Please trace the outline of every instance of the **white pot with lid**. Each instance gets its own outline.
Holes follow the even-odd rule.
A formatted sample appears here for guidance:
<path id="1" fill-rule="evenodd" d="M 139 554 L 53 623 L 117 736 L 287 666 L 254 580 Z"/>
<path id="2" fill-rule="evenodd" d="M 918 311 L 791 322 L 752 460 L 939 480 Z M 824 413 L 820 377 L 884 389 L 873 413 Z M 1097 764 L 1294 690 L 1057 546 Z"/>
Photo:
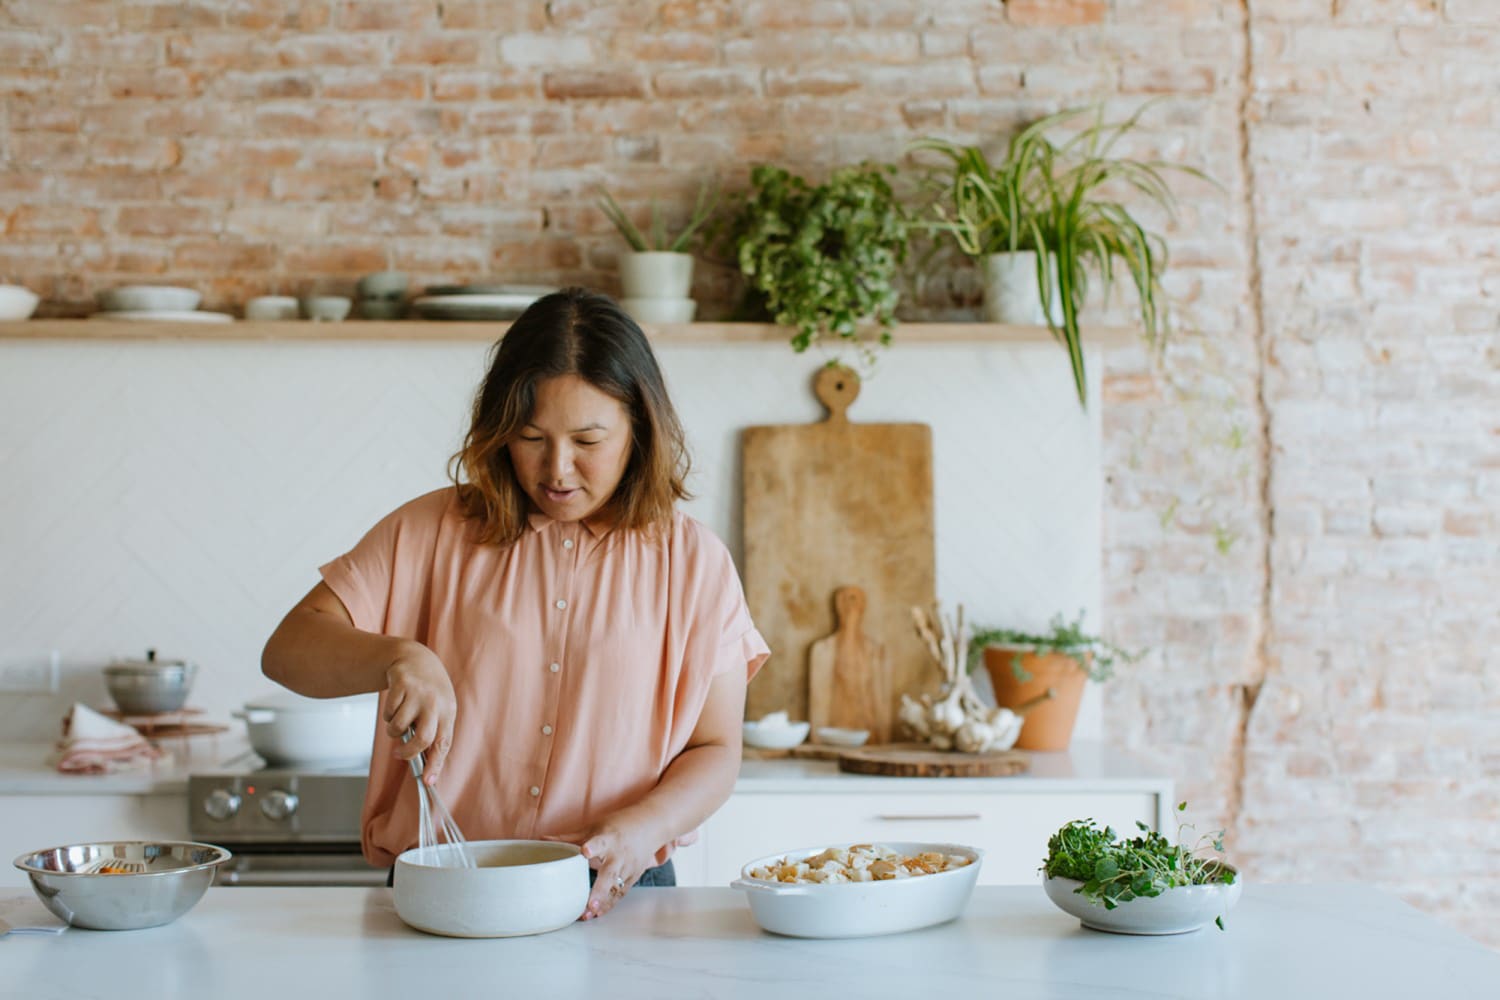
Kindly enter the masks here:
<path id="1" fill-rule="evenodd" d="M 369 693 L 337 698 L 315 699 L 284 691 L 245 703 L 243 710 L 231 714 L 245 721 L 252 749 L 271 766 L 309 765 L 314 764 L 325 767 L 350 767 L 367 765 L 371 756 L 379 703 L 378 693 Z"/>

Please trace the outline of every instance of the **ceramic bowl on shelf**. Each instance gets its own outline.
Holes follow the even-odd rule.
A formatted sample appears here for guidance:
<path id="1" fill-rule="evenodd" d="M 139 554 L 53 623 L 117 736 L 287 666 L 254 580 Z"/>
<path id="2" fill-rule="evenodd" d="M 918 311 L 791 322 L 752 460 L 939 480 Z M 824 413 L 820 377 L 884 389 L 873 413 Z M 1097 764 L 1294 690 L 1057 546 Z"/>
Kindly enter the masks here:
<path id="1" fill-rule="evenodd" d="M 29 319 L 34 312 L 40 300 L 37 294 L 22 286 L 16 285 L 0 285 L 0 321 L 16 321 Z"/>
<path id="2" fill-rule="evenodd" d="M 307 319 L 315 321 L 342 321 L 348 316 L 352 306 L 352 301 L 349 297 L 328 295 L 314 295 L 305 297 L 301 300 L 302 312 Z"/>
<path id="3" fill-rule="evenodd" d="M 49 911 L 72 926 L 97 930 L 129 930 L 153 927 L 172 922 L 195 906 L 213 880 L 215 868 L 231 857 L 229 850 L 207 843 L 171 841 L 120 841 L 59 846 L 31 852 L 16 859 L 13 865 L 28 875 L 34 892 Z"/>
<path id="4" fill-rule="evenodd" d="M 257 321 L 286 321 L 299 319 L 299 302 L 294 296 L 266 295 L 253 298 L 246 303 L 244 312 L 246 320 Z"/>
<path id="5" fill-rule="evenodd" d="M 810 730 L 810 723 L 806 721 L 791 722 L 785 712 L 775 712 L 755 721 L 744 721 L 742 729 L 742 737 L 745 744 L 755 748 L 777 750 L 792 748 L 804 743 Z"/>
<path id="6" fill-rule="evenodd" d="M 1118 904 L 1111 910 L 1076 891 L 1084 884 L 1072 879 L 1042 876 L 1043 885 L 1048 898 L 1063 911 L 1077 918 L 1083 926 L 1093 930 L 1132 935 L 1170 935 L 1187 933 L 1201 929 L 1228 913 L 1240 898 L 1244 878 L 1236 871 L 1235 882 L 1171 887 L 1155 897 L 1140 897 Z"/>
<path id="7" fill-rule="evenodd" d="M 113 313 L 130 312 L 189 312 L 197 309 L 201 301 L 201 293 L 193 289 L 170 286 L 130 285 L 115 288 L 100 293 L 99 302 L 104 311 Z"/>

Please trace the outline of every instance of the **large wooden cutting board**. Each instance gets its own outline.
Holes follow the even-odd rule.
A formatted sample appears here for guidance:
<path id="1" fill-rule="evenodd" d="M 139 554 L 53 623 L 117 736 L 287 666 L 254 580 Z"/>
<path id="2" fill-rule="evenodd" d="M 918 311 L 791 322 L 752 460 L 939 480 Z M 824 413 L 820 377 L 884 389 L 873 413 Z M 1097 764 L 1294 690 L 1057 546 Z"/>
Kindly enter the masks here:
<path id="1" fill-rule="evenodd" d="M 838 757 L 839 770 L 852 773 L 905 777 L 987 777 L 1008 776 L 1025 772 L 1029 767 L 1030 755 L 1018 750 L 993 751 L 975 754 L 934 750 L 922 744 L 909 743 L 842 751 Z"/>
<path id="2" fill-rule="evenodd" d="M 935 571 L 931 429 L 925 424 L 865 424 L 849 421 L 847 411 L 859 392 L 859 377 L 846 368 L 823 368 L 814 380 L 814 390 L 829 412 L 826 420 L 812 424 L 749 427 L 742 434 L 744 573 L 749 610 L 774 653 L 748 689 L 746 715 L 752 719 L 783 710 L 794 719 L 808 719 L 809 650 L 814 641 L 835 632 L 834 595 L 840 587 L 859 586 L 866 595 L 863 631 L 883 647 L 888 665 L 888 731 L 895 733 L 901 694 L 934 689 L 939 675 L 913 629 L 910 608 L 931 606 L 935 596 Z"/>

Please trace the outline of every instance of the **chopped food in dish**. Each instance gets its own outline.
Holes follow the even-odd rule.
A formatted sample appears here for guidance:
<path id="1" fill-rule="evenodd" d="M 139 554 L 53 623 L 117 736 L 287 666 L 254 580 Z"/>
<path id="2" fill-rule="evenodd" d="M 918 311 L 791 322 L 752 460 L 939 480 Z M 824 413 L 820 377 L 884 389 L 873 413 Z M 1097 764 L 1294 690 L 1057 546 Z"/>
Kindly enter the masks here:
<path id="1" fill-rule="evenodd" d="M 846 848 L 832 847 L 797 861 L 785 858 L 767 865 L 754 867 L 749 871 L 750 878 L 780 883 L 821 884 L 880 881 L 909 878 L 964 867 L 972 863 L 972 859 L 967 856 L 934 852 L 905 855 L 885 847 L 869 844 L 856 844 Z"/>

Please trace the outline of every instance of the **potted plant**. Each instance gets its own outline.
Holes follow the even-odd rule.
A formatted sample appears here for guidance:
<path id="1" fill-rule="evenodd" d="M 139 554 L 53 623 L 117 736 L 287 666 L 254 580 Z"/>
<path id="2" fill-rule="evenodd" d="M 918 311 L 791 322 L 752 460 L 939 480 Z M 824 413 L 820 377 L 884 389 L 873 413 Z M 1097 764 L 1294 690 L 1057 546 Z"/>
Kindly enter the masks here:
<path id="1" fill-rule="evenodd" d="M 696 310 L 696 303 L 690 298 L 694 260 L 689 248 L 716 208 L 718 193 L 705 184 L 701 187 L 689 217 L 680 227 L 670 228 L 658 203 L 653 200 L 650 207 L 650 220 L 646 233 L 641 230 L 607 190 L 601 192 L 599 206 L 631 248 L 620 260 L 623 307 L 640 322 L 690 322 Z"/>
<path id="2" fill-rule="evenodd" d="M 1106 123 L 1102 107 L 1068 109 L 1035 122 L 1011 138 L 1003 160 L 992 164 L 979 148 L 936 139 L 921 140 L 913 148 L 937 153 L 947 161 L 947 172 L 928 175 L 938 194 L 930 207 L 934 227 L 949 234 L 964 253 L 979 260 L 987 272 L 987 317 L 996 322 L 1045 322 L 1068 351 L 1079 404 L 1088 402 L 1079 318 L 1088 295 L 1091 274 L 1099 280 L 1107 302 L 1119 266 L 1127 272 L 1137 294 L 1139 315 L 1147 340 L 1156 344 L 1167 323 L 1167 307 L 1160 281 L 1168 260 L 1165 240 L 1137 219 L 1120 197 L 1131 194 L 1172 213 L 1176 204 L 1163 173 L 1176 170 L 1206 179 L 1200 170 L 1181 165 L 1114 155 L 1114 144 L 1134 129 L 1148 104 L 1122 123 Z M 1048 138 L 1052 129 L 1091 115 L 1093 119 L 1060 145 Z M 1018 307 L 1006 297 L 1025 285 L 1028 273 L 1037 294 Z"/>
<path id="3" fill-rule="evenodd" d="M 1139 656 L 1084 630 L 1082 609 L 1076 620 L 1068 623 L 1060 613 L 1051 619 L 1048 632 L 1039 633 L 982 625 L 975 627 L 970 643 L 969 670 L 982 660 L 989 675 L 997 706 L 1012 709 L 1031 704 L 1015 747 L 1034 750 L 1064 750 L 1069 744 L 1086 681 L 1108 681 L 1118 662 L 1134 662 Z"/>
<path id="4" fill-rule="evenodd" d="M 880 325 L 879 343 L 889 344 L 899 293 L 895 283 L 909 246 L 909 218 L 888 181 L 893 166 L 864 163 L 835 170 L 825 183 L 814 184 L 779 167 L 760 164 L 751 170 L 751 188 L 732 224 L 733 254 L 752 291 L 761 296 L 773 321 L 796 329 L 790 343 L 799 353 L 824 337 L 839 338 L 840 342 L 861 343 L 860 327 L 868 322 Z"/>
<path id="5" fill-rule="evenodd" d="M 1117 933 L 1157 935 L 1192 932 L 1212 921 L 1223 931 L 1225 915 L 1239 897 L 1243 883 L 1238 870 L 1224 859 L 1223 829 L 1199 837 L 1190 846 L 1185 840 L 1186 824 L 1179 824 L 1176 843 L 1138 822 L 1141 835 L 1127 840 L 1091 819 L 1070 821 L 1049 838 L 1047 856 L 1042 867 L 1046 895 L 1060 908 L 1079 919 L 1085 927 Z M 1177 806 L 1179 813 L 1187 809 L 1184 801 Z"/>

